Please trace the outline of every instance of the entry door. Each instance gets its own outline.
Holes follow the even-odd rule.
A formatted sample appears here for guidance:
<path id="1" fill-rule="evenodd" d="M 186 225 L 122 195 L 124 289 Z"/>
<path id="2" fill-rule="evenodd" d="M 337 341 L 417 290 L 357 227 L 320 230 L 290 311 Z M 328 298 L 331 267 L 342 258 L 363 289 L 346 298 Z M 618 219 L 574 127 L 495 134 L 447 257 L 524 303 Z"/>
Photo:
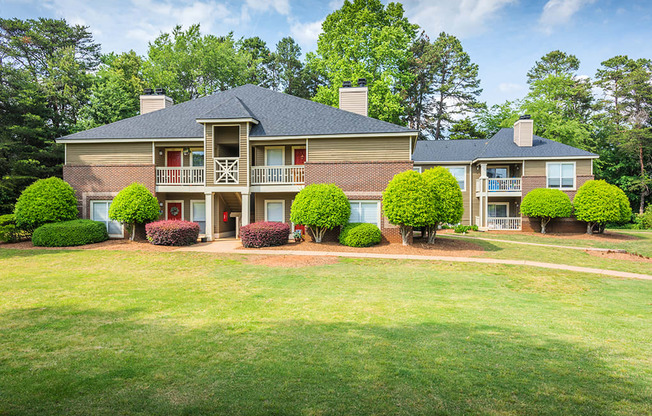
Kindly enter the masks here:
<path id="1" fill-rule="evenodd" d="M 167 219 L 170 220 L 182 220 L 182 203 L 180 202 L 168 202 L 167 205 Z"/>
<path id="2" fill-rule="evenodd" d="M 296 148 L 298 149 L 294 149 L 294 165 L 303 165 L 305 164 L 306 156 L 306 149 L 304 148 Z"/>
<path id="3" fill-rule="evenodd" d="M 177 167 L 182 167 L 182 155 L 181 151 L 167 151 L 166 162 L 166 166 L 170 168 Z M 169 178 L 171 183 L 181 183 L 181 169 L 168 169 Z"/>

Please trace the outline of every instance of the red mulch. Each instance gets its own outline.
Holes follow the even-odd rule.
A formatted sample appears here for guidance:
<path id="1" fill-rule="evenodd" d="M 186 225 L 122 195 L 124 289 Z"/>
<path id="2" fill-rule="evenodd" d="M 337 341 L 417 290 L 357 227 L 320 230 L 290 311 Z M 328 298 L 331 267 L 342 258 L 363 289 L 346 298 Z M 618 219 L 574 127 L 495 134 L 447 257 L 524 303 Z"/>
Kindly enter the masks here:
<path id="1" fill-rule="evenodd" d="M 600 251 L 588 250 L 585 252 L 592 256 L 611 259 L 622 260 L 636 261 L 641 262 L 652 263 L 652 258 L 636 254 L 611 251 Z"/>

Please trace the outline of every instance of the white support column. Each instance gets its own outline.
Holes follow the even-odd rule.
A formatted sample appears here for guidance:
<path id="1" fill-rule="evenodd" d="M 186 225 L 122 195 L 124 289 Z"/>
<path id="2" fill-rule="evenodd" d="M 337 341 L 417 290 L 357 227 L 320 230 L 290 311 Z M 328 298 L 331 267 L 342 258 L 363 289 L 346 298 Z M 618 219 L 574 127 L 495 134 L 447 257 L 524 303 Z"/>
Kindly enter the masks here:
<path id="1" fill-rule="evenodd" d="M 482 162 L 481 166 L 480 187 L 480 221 L 479 228 L 486 228 L 488 224 L 487 218 L 488 214 L 488 196 L 487 189 L 488 191 L 487 180 L 487 164 Z"/>
<path id="2" fill-rule="evenodd" d="M 241 193 L 242 199 L 242 208 L 241 212 L 242 212 L 241 226 L 245 226 L 249 224 L 250 222 L 250 194 L 246 193 Z"/>
<path id="3" fill-rule="evenodd" d="M 213 231 L 214 233 L 213 224 L 214 215 L 213 202 L 213 195 L 210 191 L 205 194 L 205 210 L 206 226 L 205 224 L 206 231 L 206 235 L 207 241 L 213 241 Z"/>

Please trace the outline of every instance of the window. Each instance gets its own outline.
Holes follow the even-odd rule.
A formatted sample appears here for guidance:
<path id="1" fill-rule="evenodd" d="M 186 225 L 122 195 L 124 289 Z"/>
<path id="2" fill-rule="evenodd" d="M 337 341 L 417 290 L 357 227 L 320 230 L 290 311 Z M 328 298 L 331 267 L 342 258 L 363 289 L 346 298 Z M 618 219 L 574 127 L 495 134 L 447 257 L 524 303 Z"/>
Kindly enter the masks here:
<path id="1" fill-rule="evenodd" d="M 206 218 L 205 205 L 205 201 L 191 201 L 191 221 L 197 223 L 200 228 L 200 234 L 206 234 Z"/>
<path id="2" fill-rule="evenodd" d="M 285 217 L 284 213 L 285 209 L 285 202 L 281 200 L 275 201 L 271 201 L 267 200 L 269 201 L 265 201 L 265 221 L 274 222 L 285 222 Z"/>
<path id="3" fill-rule="evenodd" d="M 465 191 L 466 175 L 466 167 L 446 167 L 449 171 L 457 180 L 460 187 L 462 191 Z"/>
<path id="4" fill-rule="evenodd" d="M 190 162 L 191 166 L 196 167 L 203 167 L 204 165 L 204 154 L 205 154 L 203 150 L 192 150 L 191 153 L 191 157 Z"/>
<path id="5" fill-rule="evenodd" d="M 486 173 L 487 171 L 487 177 L 490 178 L 507 178 L 508 176 L 508 169 L 505 167 L 502 167 L 498 168 L 487 168 Z"/>
<path id="6" fill-rule="evenodd" d="M 108 236 L 117 237 L 123 237 L 123 230 L 122 225 L 118 222 L 109 219 L 108 213 L 112 201 L 91 201 L 91 220 L 96 221 L 103 222 L 107 228 Z"/>
<path id="7" fill-rule="evenodd" d="M 554 188 L 571 189 L 575 188 L 575 165 L 574 161 L 569 163 L 547 163 L 547 186 L 550 188 Z"/>
<path id="8" fill-rule="evenodd" d="M 265 147 L 265 162 L 266 166 L 280 166 L 284 165 L 284 154 L 285 150 L 284 147 Z"/>
<path id="9" fill-rule="evenodd" d="M 507 218 L 509 215 L 508 203 L 495 203 L 493 204 L 488 204 L 488 218 Z"/>
<path id="10" fill-rule="evenodd" d="M 351 211 L 349 222 L 352 223 L 369 223 L 377 225 L 380 229 L 380 201 L 350 201 Z"/>
<path id="11" fill-rule="evenodd" d="M 413 170 L 417 172 L 422 173 L 422 167 L 420 166 L 415 166 L 414 165 Z"/>

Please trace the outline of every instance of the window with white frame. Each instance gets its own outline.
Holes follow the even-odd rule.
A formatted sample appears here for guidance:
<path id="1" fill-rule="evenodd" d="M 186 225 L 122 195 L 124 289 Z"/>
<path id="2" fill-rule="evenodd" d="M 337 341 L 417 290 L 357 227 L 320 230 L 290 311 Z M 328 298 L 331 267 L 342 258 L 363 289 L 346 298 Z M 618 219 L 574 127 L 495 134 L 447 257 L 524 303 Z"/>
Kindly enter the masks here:
<path id="1" fill-rule="evenodd" d="M 509 217 L 509 209 L 507 203 L 492 203 L 487 205 L 488 211 L 488 218 L 505 218 Z"/>
<path id="2" fill-rule="evenodd" d="M 413 166 L 413 170 L 417 172 L 422 173 L 422 167 L 420 166 Z"/>
<path id="3" fill-rule="evenodd" d="M 362 200 L 358 201 L 350 201 L 351 211 L 349 222 L 352 223 L 369 223 L 377 225 L 380 229 L 380 201 L 368 200 Z"/>
<path id="4" fill-rule="evenodd" d="M 111 201 L 91 201 L 91 220 L 100 222 L 104 223 L 107 228 L 108 236 L 115 237 L 123 237 L 123 228 L 121 224 L 116 221 L 110 220 L 108 214 L 111 203 Z"/>
<path id="5" fill-rule="evenodd" d="M 465 192 L 466 184 L 466 167 L 446 167 L 449 171 L 456 179 L 457 180 L 461 190 Z"/>
<path id="6" fill-rule="evenodd" d="M 547 184 L 548 188 L 558 188 L 565 189 L 563 188 L 571 189 L 575 187 L 575 163 L 571 162 L 567 163 L 547 163 Z"/>
<path id="7" fill-rule="evenodd" d="M 190 164 L 194 167 L 203 167 L 204 165 L 204 158 L 205 152 L 202 150 L 198 149 L 196 150 L 191 150 Z"/>
<path id="8" fill-rule="evenodd" d="M 200 228 L 200 234 L 206 234 L 206 220 L 205 201 L 191 201 L 191 221 L 197 223 Z"/>
<path id="9" fill-rule="evenodd" d="M 285 205 L 284 201 L 280 200 L 275 201 L 271 201 L 267 200 L 269 201 L 265 201 L 265 221 L 272 222 L 285 222 L 285 217 L 284 213 L 285 209 Z"/>
<path id="10" fill-rule="evenodd" d="M 265 147 L 265 166 L 284 166 L 284 155 L 285 151 L 284 147 Z"/>

